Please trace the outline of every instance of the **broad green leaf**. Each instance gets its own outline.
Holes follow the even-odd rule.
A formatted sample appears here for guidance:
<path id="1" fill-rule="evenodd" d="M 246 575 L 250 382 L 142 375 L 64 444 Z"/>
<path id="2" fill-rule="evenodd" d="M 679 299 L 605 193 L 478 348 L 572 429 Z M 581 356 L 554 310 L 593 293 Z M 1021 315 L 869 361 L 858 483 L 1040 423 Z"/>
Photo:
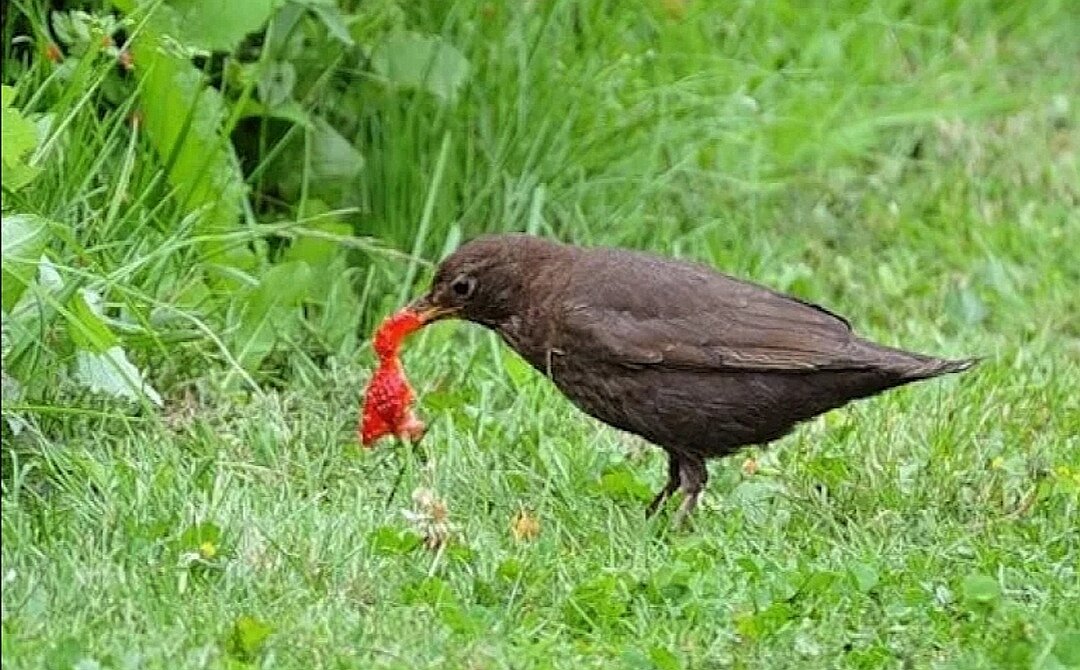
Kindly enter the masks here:
<path id="1" fill-rule="evenodd" d="M 407 604 L 426 605 L 437 607 L 456 603 L 457 599 L 451 586 L 442 579 L 436 576 L 429 576 L 402 586 L 401 593 L 402 602 Z"/>
<path id="2" fill-rule="evenodd" d="M 648 579 L 645 583 L 645 591 L 650 600 L 658 604 L 667 602 L 674 603 L 684 599 L 690 594 L 690 586 L 691 574 L 681 562 L 677 562 L 673 565 L 660 566 Z"/>
<path id="3" fill-rule="evenodd" d="M 966 577 L 962 583 L 962 594 L 967 602 L 984 606 L 993 606 L 1001 599 L 1001 590 L 997 580 L 988 575 L 980 574 L 973 574 Z"/>
<path id="4" fill-rule="evenodd" d="M 254 660 L 262 650 L 267 639 L 273 631 L 269 625 L 253 616 L 241 615 L 234 622 L 231 632 L 225 644 L 225 648 L 228 654 L 241 661 L 250 662 Z"/>
<path id="5" fill-rule="evenodd" d="M 629 607 L 629 598 L 625 586 L 616 576 L 608 574 L 592 578 L 576 586 L 563 607 L 563 616 L 568 624 L 577 628 L 599 628 L 611 625 L 626 613 Z"/>
<path id="6" fill-rule="evenodd" d="M 341 256 L 330 266 L 328 274 L 332 277 L 318 321 L 319 333 L 330 351 L 341 351 L 346 345 L 351 346 L 355 344 L 357 319 L 361 311 L 360 302 L 354 290 L 345 258 Z"/>
<path id="7" fill-rule="evenodd" d="M 1061 663 L 1070 668 L 1080 668 L 1080 631 L 1066 631 L 1059 635 L 1053 646 L 1053 654 Z"/>
<path id="8" fill-rule="evenodd" d="M 217 545 L 221 544 L 223 533 L 218 525 L 209 521 L 204 521 L 187 527 L 173 547 L 180 552 L 197 550 L 206 543 Z"/>
<path id="9" fill-rule="evenodd" d="M 8 374 L 6 370 L 0 369 L 0 389 L 2 393 L 0 397 L 4 407 L 8 408 L 20 402 L 23 398 L 24 393 L 22 384 L 14 377 Z M 26 421 L 19 412 L 5 411 L 3 417 L 13 435 L 19 435 L 27 425 Z"/>
<path id="10" fill-rule="evenodd" d="M 10 313 L 37 271 L 37 266 L 45 245 L 47 229 L 45 221 L 33 215 L 14 214 L 0 217 L 0 257 L 2 257 L 2 306 L 5 312 Z"/>
<path id="11" fill-rule="evenodd" d="M 270 107 L 256 100 L 250 99 L 244 103 L 241 114 L 241 118 L 259 117 L 280 119 L 305 127 L 311 127 L 312 121 L 307 111 L 298 103 L 292 100 Z"/>
<path id="12" fill-rule="evenodd" d="M 469 74 L 469 62 L 454 46 L 439 37 L 407 32 L 401 32 L 392 35 L 374 49 L 371 60 L 373 70 L 394 86 L 407 89 L 425 90 L 445 102 L 451 101 L 466 82 Z"/>
<path id="13" fill-rule="evenodd" d="M 288 261 L 305 261 L 315 268 L 327 266 L 337 257 L 342 254 L 343 249 L 341 245 L 334 241 L 313 236 L 301 235 L 289 245 L 283 258 Z M 352 226 L 333 215 L 325 203 L 318 200 L 310 200 L 304 204 L 302 215 L 304 228 L 337 236 L 348 236 L 352 234 Z"/>
<path id="14" fill-rule="evenodd" d="M 76 291 L 69 301 L 67 314 L 69 335 L 76 347 L 94 354 L 103 354 L 119 344 L 119 340 L 109 327 L 105 321 L 92 306 L 87 291 Z"/>
<path id="15" fill-rule="evenodd" d="M 197 234 L 220 236 L 237 230 L 247 189 L 229 138 L 224 134 L 225 108 L 220 94 L 207 84 L 201 72 L 175 46 L 175 39 L 165 37 L 161 31 L 168 26 L 173 10 L 167 6 L 160 6 L 155 20 L 147 24 L 134 41 L 131 51 L 140 80 L 139 101 L 142 128 L 161 161 L 165 164 L 169 183 L 174 189 L 174 197 L 186 214 L 198 214 Z M 200 247 L 206 258 L 212 263 L 249 271 L 255 270 L 256 262 L 253 252 L 242 246 L 220 239 L 211 239 Z M 139 5 L 133 0 L 117 0 L 116 4 L 130 13 Z M 225 13 L 230 14 L 247 2 L 229 3 Z"/>
<path id="16" fill-rule="evenodd" d="M 53 641 L 42 667 L 53 668 L 73 668 L 83 657 L 83 648 L 80 640 L 69 635 L 61 635 L 58 640 Z"/>
<path id="17" fill-rule="evenodd" d="M 735 615 L 735 630 L 742 636 L 752 640 L 759 640 L 774 633 L 790 620 L 794 613 L 792 605 L 784 601 L 774 602 L 757 612 L 746 612 Z"/>
<path id="18" fill-rule="evenodd" d="M 349 25 L 349 34 L 354 41 L 363 45 L 374 44 L 390 33 L 402 30 L 408 21 L 408 17 L 399 0 L 370 0 L 365 2 L 361 10 L 354 14 Z M 305 4 L 325 4 L 320 0 L 305 0 Z"/>
<path id="19" fill-rule="evenodd" d="M 259 98 L 266 106 L 273 108 L 291 101 L 297 76 L 295 68 L 292 63 L 285 61 L 270 61 L 261 70 L 257 86 Z"/>
<path id="20" fill-rule="evenodd" d="M 162 52 L 144 38 L 137 42 L 135 53 L 144 74 L 140 100 L 145 131 L 161 159 L 172 162 L 167 165 L 170 184 L 176 189 L 176 198 L 187 212 L 201 211 L 199 233 L 221 234 L 236 229 L 246 188 L 227 139 L 223 134 L 224 107 L 218 92 L 207 86 L 200 72 L 187 61 Z M 225 253 L 223 246 L 218 242 L 211 251 Z"/>
<path id="21" fill-rule="evenodd" d="M 266 174 L 269 180 L 276 182 L 282 193 L 290 198 L 300 198 L 306 175 L 309 192 L 308 196 L 336 203 L 341 200 L 343 190 L 347 192 L 355 189 L 357 178 L 364 166 L 364 157 L 352 144 L 324 119 L 314 118 L 304 134 L 297 133 L 284 149 L 276 156 Z"/>
<path id="22" fill-rule="evenodd" d="M 292 337 L 300 324 L 300 307 L 307 294 L 312 277 L 311 267 L 305 262 L 298 261 L 282 263 L 274 266 L 266 272 L 258 285 L 238 298 L 235 322 L 239 324 L 232 338 L 238 362 L 247 370 L 255 369 L 272 350 L 278 341 Z"/>
<path id="23" fill-rule="evenodd" d="M 325 26 L 329 35 L 343 44 L 351 47 L 355 43 L 350 33 L 344 17 L 342 11 L 335 2 L 308 2 L 309 9 Z"/>
<path id="24" fill-rule="evenodd" d="M 277 6 L 282 5 L 282 0 L 169 0 L 168 5 L 175 10 L 177 21 L 177 38 L 186 44 L 212 51 L 233 51 L 247 35 L 258 30 L 266 23 Z"/>
<path id="25" fill-rule="evenodd" d="M 155 405 L 162 406 L 162 400 L 157 391 L 145 381 L 139 369 L 128 360 L 126 352 L 117 345 L 100 352 L 80 348 L 76 353 L 75 379 L 93 392 L 105 394 L 117 398 L 122 398 L 135 401 L 142 395 Z"/>
<path id="26" fill-rule="evenodd" d="M 264 34 L 265 41 L 262 46 L 262 52 L 274 59 L 293 62 L 304 60 L 312 55 L 310 33 L 306 28 L 306 15 L 308 8 L 299 2 L 291 1 L 285 3 L 273 15 Z M 337 0 L 332 0 L 335 7 Z M 252 64 L 254 68 L 259 64 Z"/>
<path id="27" fill-rule="evenodd" d="M 87 42 L 90 38 L 89 25 L 87 21 L 81 19 L 82 12 L 72 12 L 52 11 L 51 16 L 52 27 L 57 39 L 63 44 L 70 45 L 80 42 Z"/>
<path id="28" fill-rule="evenodd" d="M 511 582 L 515 581 L 521 578 L 525 571 L 524 565 L 521 560 L 515 557 L 509 557 L 500 562 L 496 569 L 496 575 L 501 579 Z"/>
<path id="29" fill-rule="evenodd" d="M 439 618 L 450 630 L 459 635 L 468 636 L 476 636 L 481 635 L 491 627 L 494 617 L 491 611 L 486 607 L 474 604 L 465 606 L 455 602 L 443 605 L 438 608 Z"/>
<path id="30" fill-rule="evenodd" d="M 0 89 L 0 141 L 0 155 L 2 155 L 2 189 L 12 192 L 17 191 L 31 181 L 39 170 L 27 164 L 26 157 L 37 146 L 38 138 L 36 125 L 24 116 L 19 110 L 12 107 L 15 96 L 14 88 L 3 85 Z"/>
<path id="31" fill-rule="evenodd" d="M 654 664 L 641 651 L 632 648 L 622 651 L 619 657 L 619 667 L 623 670 L 655 670 Z"/>
<path id="32" fill-rule="evenodd" d="M 828 593 L 833 586 L 840 578 L 838 574 L 827 571 L 815 571 L 807 577 L 806 581 L 802 584 L 801 591 L 808 594 L 821 595 Z"/>
<path id="33" fill-rule="evenodd" d="M 615 499 L 630 501 L 647 501 L 651 499 L 652 493 L 647 484 L 640 480 L 627 465 L 618 465 L 602 475 L 598 487 L 600 492 Z"/>
<path id="34" fill-rule="evenodd" d="M 760 579 L 764 573 L 763 565 L 761 559 L 751 556 L 742 556 L 735 559 L 734 564 L 745 572 L 755 580 Z"/>
<path id="35" fill-rule="evenodd" d="M 318 306 L 318 313 L 310 320 L 329 351 L 338 352 L 351 337 L 355 341 L 356 319 L 361 310 L 359 303 L 352 286 L 351 274 L 343 247 L 335 241 L 310 235 L 302 235 L 291 243 L 282 260 L 290 262 L 301 261 L 307 263 L 312 269 L 312 277 L 307 297 L 308 301 Z M 331 214 L 325 204 L 313 199 L 304 205 L 305 229 L 321 232 L 333 236 L 349 236 L 352 231 L 351 226 Z"/>
<path id="36" fill-rule="evenodd" d="M 357 177 L 364 165 L 363 155 L 344 137 L 324 119 L 317 118 L 310 135 L 311 147 L 311 176 L 318 179 L 351 179 Z"/>
<path id="37" fill-rule="evenodd" d="M 419 547 L 422 542 L 422 538 L 414 532 L 406 530 L 399 530 L 389 526 L 382 526 L 368 534 L 367 539 L 372 551 L 377 554 L 384 555 L 404 555 Z"/>
<path id="38" fill-rule="evenodd" d="M 782 509 L 785 504 L 782 494 L 784 488 L 776 483 L 768 481 L 759 481 L 748 479 L 739 483 L 731 493 L 730 498 L 731 503 L 741 509 L 746 520 L 753 524 L 763 524 L 769 522 L 775 522 L 775 514 L 778 509 Z"/>
<path id="39" fill-rule="evenodd" d="M 682 670 L 682 664 L 676 655 L 667 649 L 659 646 L 654 646 L 649 652 L 649 658 L 657 670 Z"/>
<path id="40" fill-rule="evenodd" d="M 879 573 L 870 565 L 863 563 L 855 563 L 849 567 L 849 571 L 859 591 L 867 593 L 876 588 L 880 580 Z"/>

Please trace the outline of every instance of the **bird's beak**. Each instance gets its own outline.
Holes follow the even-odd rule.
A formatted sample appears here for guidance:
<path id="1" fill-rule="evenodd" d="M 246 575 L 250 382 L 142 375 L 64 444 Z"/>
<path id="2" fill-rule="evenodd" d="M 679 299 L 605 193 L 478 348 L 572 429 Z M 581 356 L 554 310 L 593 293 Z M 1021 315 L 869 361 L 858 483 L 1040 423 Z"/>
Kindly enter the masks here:
<path id="1" fill-rule="evenodd" d="M 421 320 L 425 325 L 443 318 L 450 317 L 457 313 L 458 308 L 454 307 L 446 307 L 435 304 L 429 294 L 415 300 L 409 305 L 409 309 L 419 314 Z"/>

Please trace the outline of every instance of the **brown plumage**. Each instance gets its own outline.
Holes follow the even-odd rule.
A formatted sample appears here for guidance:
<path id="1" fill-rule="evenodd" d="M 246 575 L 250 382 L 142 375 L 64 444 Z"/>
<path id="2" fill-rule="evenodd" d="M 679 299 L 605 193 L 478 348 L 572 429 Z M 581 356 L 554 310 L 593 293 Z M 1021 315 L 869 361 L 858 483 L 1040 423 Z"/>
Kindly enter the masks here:
<path id="1" fill-rule="evenodd" d="M 768 443 L 786 434 L 798 423 L 841 405 L 910 382 L 968 369 L 974 361 L 938 359 L 875 344 L 855 335 L 846 319 L 811 303 L 721 274 L 703 265 L 618 249 L 574 247 L 524 235 L 485 236 L 465 244 L 440 265 L 429 293 L 412 305 L 429 321 L 447 317 L 463 318 L 491 328 L 536 369 L 548 376 L 575 405 L 605 423 L 638 435 L 664 448 L 669 453 L 669 479 L 649 507 L 650 514 L 680 487 L 685 495 L 676 522 L 693 510 L 707 478 L 705 459 L 726 455 L 745 445 Z"/>

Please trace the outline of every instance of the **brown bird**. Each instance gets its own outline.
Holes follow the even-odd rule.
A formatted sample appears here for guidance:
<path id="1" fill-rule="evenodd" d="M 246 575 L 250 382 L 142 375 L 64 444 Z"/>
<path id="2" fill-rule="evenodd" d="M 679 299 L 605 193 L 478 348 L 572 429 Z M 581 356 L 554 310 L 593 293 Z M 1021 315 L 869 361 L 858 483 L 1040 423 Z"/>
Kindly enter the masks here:
<path id="1" fill-rule="evenodd" d="M 768 443 L 788 433 L 796 424 L 844 404 L 907 383 L 967 369 L 976 361 L 939 359 L 875 344 L 854 334 L 847 320 L 817 305 L 721 274 L 703 265 L 620 249 L 572 247 L 524 234 L 484 236 L 463 245 L 439 266 L 429 293 L 412 304 L 426 322 L 455 316 L 490 328 L 585 412 L 612 426 L 639 435 L 669 452 L 668 482 L 647 508 L 650 515 L 679 488 L 685 495 L 674 521 L 679 524 L 695 507 L 707 479 L 706 459 L 728 455 L 742 446 Z"/>

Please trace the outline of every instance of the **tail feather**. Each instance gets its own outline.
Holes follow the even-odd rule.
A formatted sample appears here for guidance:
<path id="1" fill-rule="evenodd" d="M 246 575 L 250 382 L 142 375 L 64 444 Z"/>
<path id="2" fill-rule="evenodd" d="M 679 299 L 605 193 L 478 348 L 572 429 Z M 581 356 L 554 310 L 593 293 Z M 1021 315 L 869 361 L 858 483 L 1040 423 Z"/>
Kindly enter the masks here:
<path id="1" fill-rule="evenodd" d="M 930 378 L 941 375 L 966 371 L 980 362 L 980 358 L 958 359 L 952 360 L 918 356 L 912 356 L 912 365 L 906 366 L 902 371 L 903 377 L 911 381 Z"/>
<path id="2" fill-rule="evenodd" d="M 912 352 L 863 340 L 864 355 L 878 370 L 891 374 L 898 383 L 905 383 L 952 373 L 958 373 L 969 369 L 980 362 L 981 358 L 951 359 L 944 359 Z"/>

